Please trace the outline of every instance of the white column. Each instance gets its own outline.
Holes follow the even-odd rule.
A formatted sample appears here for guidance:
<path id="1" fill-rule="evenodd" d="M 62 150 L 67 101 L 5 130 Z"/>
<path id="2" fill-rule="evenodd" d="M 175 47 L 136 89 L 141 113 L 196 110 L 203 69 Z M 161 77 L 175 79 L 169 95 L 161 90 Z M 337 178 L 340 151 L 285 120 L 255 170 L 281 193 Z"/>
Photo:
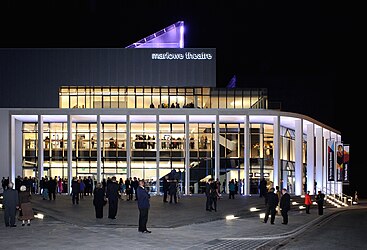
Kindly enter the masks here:
<path id="1" fill-rule="evenodd" d="M 281 189 L 280 184 L 280 168 L 281 170 L 280 163 L 280 116 L 276 116 L 275 118 L 274 116 L 273 127 L 273 175 L 273 179 L 274 187 L 279 186 Z"/>
<path id="2" fill-rule="evenodd" d="M 130 115 L 126 115 L 126 151 L 126 155 L 127 173 L 127 178 L 130 178 L 131 176 L 131 130 L 130 119 Z M 158 148 L 158 145 L 157 146 Z"/>
<path id="3" fill-rule="evenodd" d="M 317 183 L 316 188 L 317 190 L 315 191 L 322 191 L 322 188 L 324 184 L 323 171 L 323 132 L 322 128 L 316 128 L 316 173 L 316 181 Z"/>
<path id="4" fill-rule="evenodd" d="M 323 130 L 324 137 L 323 138 L 324 143 L 323 144 L 323 181 L 323 185 L 322 189 L 326 194 L 330 194 L 330 183 L 328 180 L 328 158 L 327 145 L 328 141 L 330 138 L 330 132 L 326 130 Z"/>
<path id="5" fill-rule="evenodd" d="M 101 143 L 102 140 L 101 133 L 102 128 L 101 123 L 101 117 L 98 113 L 97 118 L 97 182 L 101 182 L 102 181 L 101 174 L 102 157 L 101 148 L 102 150 Z"/>
<path id="6" fill-rule="evenodd" d="M 302 119 L 299 119 L 295 121 L 295 195 L 302 195 L 303 187 L 303 158 L 303 128 Z"/>
<path id="7" fill-rule="evenodd" d="M 339 194 L 343 193 L 343 181 L 338 181 L 337 184 L 337 193 Z M 336 134 L 336 137 L 338 142 L 342 142 L 341 137 L 341 135 Z M 337 157 L 337 148 L 335 154 Z"/>
<path id="8" fill-rule="evenodd" d="M 160 126 L 159 119 L 159 115 L 156 115 L 156 133 L 155 137 L 156 153 L 156 185 L 157 195 L 160 195 L 160 167 L 159 169 L 160 161 L 160 155 L 159 138 L 159 134 Z"/>
<path id="9" fill-rule="evenodd" d="M 216 114 L 215 123 L 215 174 L 214 178 L 215 180 L 220 177 L 220 143 L 219 138 L 220 134 L 219 127 L 219 116 L 220 115 Z"/>
<path id="10" fill-rule="evenodd" d="M 67 175 L 68 181 L 68 193 L 71 194 L 71 188 L 73 175 L 72 168 L 72 150 L 73 146 L 72 137 L 72 117 L 71 115 L 67 115 L 67 155 L 68 169 L 67 173 L 69 174 Z"/>
<path id="11" fill-rule="evenodd" d="M 15 118 L 12 116 L 10 116 L 10 134 L 9 138 L 10 152 L 10 159 L 9 178 L 9 182 L 10 180 L 13 184 L 14 182 L 13 188 L 15 188 L 15 180 L 16 176 L 15 169 L 15 161 L 16 163 L 15 156 L 15 147 L 16 149 L 15 142 Z"/>
<path id="12" fill-rule="evenodd" d="M 332 181 L 331 187 L 333 194 L 337 194 L 337 188 L 338 182 L 337 182 L 336 165 L 336 146 L 337 138 L 335 133 L 331 133 L 331 137 L 333 141 L 334 139 L 334 174 L 335 172 L 334 177 L 335 175 L 334 179 L 333 183 Z"/>
<path id="13" fill-rule="evenodd" d="M 314 139 L 314 124 L 308 124 L 307 127 L 307 190 L 310 191 L 310 194 L 314 194 L 314 175 L 315 175 L 314 171 L 315 167 L 314 158 L 315 154 Z"/>
<path id="14" fill-rule="evenodd" d="M 250 183 L 249 178 L 250 158 L 250 127 L 249 116 L 247 115 L 243 118 L 245 118 L 244 125 L 244 186 L 245 184 L 244 193 L 245 195 L 249 195 L 250 193 L 250 186 L 249 188 Z"/>
<path id="15" fill-rule="evenodd" d="M 260 167 L 260 178 L 261 180 L 265 177 L 264 176 L 265 161 L 264 158 L 264 126 L 263 124 L 260 124 L 259 142 L 259 149 Z"/>
<path id="16" fill-rule="evenodd" d="M 38 115 L 38 145 L 37 143 L 38 151 L 38 179 L 39 183 L 40 181 L 44 175 L 44 166 L 43 168 L 44 162 L 44 158 L 43 139 L 43 117 L 42 115 Z M 38 186 L 40 186 L 39 184 Z M 50 144 L 49 145 L 50 147 Z"/>
<path id="17" fill-rule="evenodd" d="M 185 122 L 185 185 L 185 194 L 188 195 L 190 194 L 190 147 L 189 143 L 190 143 L 189 124 L 189 115 L 186 115 Z"/>

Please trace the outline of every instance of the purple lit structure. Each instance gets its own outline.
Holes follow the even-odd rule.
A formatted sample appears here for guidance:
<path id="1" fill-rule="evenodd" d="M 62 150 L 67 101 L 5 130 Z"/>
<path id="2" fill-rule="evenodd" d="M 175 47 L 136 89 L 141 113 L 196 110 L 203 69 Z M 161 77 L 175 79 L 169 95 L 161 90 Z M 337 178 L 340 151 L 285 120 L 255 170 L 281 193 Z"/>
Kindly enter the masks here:
<path id="1" fill-rule="evenodd" d="M 179 21 L 167 27 L 138 41 L 126 47 L 127 48 L 184 48 L 184 21 Z"/>

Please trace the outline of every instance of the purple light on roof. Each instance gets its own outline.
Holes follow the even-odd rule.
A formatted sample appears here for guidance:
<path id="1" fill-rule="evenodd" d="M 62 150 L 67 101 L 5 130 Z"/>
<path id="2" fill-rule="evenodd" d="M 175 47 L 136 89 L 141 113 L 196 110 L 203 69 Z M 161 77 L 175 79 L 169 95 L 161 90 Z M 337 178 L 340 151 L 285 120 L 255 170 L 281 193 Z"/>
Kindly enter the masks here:
<path id="1" fill-rule="evenodd" d="M 127 48 L 184 48 L 184 21 L 179 21 L 175 23 L 138 41 L 126 47 Z"/>
<path id="2" fill-rule="evenodd" d="M 179 46 L 180 48 L 184 48 L 184 26 L 182 21 L 182 25 L 180 27 L 180 41 Z"/>

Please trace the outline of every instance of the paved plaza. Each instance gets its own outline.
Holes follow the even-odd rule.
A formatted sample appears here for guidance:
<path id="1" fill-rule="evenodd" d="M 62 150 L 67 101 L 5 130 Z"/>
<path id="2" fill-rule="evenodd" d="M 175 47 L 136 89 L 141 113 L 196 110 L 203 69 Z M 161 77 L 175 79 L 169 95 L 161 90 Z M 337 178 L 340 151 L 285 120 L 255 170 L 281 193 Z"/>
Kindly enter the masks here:
<path id="1" fill-rule="evenodd" d="M 326 208 L 323 216 L 317 215 L 317 209 L 313 207 L 310 214 L 306 214 L 304 210 L 299 210 L 298 205 L 292 207 L 288 225 L 283 225 L 281 216 L 277 216 L 274 225 L 261 223 L 260 214 L 264 212 L 264 199 L 257 196 L 243 196 L 237 195 L 234 200 L 225 195 L 218 201 L 218 212 L 210 212 L 205 210 L 205 195 L 182 196 L 177 203 L 162 203 L 162 196 L 152 196 L 147 228 L 153 232 L 149 234 L 138 233 L 138 210 L 136 201 L 128 201 L 124 198 L 119 201 L 117 218 L 113 220 L 107 218 L 108 204 L 104 209 L 104 219 L 96 219 L 91 195 L 81 200 L 79 205 L 73 205 L 69 195 L 58 195 L 55 201 L 42 200 L 41 196 L 36 195 L 32 197 L 32 202 L 35 212 L 45 214 L 43 219 L 34 218 L 30 227 L 22 227 L 18 220 L 16 228 L 4 227 L 3 210 L 0 210 L 0 249 L 19 249 L 23 248 L 36 249 L 189 249 L 270 249 L 290 237 L 295 236 L 308 228 L 330 218 L 343 209 Z M 231 220 L 225 218 L 232 214 L 235 218 Z M 257 208 L 259 211 L 250 211 L 250 208 Z"/>

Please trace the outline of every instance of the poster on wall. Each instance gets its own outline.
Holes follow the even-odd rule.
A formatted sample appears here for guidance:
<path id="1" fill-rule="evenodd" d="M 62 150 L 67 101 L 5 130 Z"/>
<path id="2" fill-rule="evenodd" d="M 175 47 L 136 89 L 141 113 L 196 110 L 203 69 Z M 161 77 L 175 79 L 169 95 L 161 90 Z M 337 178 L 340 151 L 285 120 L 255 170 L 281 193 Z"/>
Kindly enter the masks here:
<path id="1" fill-rule="evenodd" d="M 348 145 L 344 145 L 343 158 L 343 173 L 343 181 L 345 182 L 349 182 L 349 158 L 350 146 Z"/>
<path id="2" fill-rule="evenodd" d="M 336 142 L 336 171 L 337 181 L 339 182 L 343 181 L 344 177 L 343 175 L 344 173 L 344 150 L 343 143 L 339 142 Z"/>
<path id="3" fill-rule="evenodd" d="M 327 148 L 328 156 L 327 154 L 328 177 L 328 181 L 335 181 L 335 165 L 334 156 L 335 148 L 335 144 L 334 140 L 328 140 L 327 144 Z"/>

